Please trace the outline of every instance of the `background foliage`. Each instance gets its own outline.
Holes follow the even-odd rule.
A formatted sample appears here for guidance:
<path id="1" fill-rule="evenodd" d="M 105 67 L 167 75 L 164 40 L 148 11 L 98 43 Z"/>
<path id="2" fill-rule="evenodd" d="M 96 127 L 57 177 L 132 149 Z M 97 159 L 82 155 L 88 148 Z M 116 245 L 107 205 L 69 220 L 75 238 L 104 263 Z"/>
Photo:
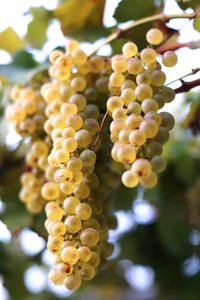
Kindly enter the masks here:
<path id="1" fill-rule="evenodd" d="M 77 293 L 71 296 L 70 299 L 183 299 L 197 300 L 200 296 L 200 193 L 200 156 L 199 123 L 200 97 L 198 92 L 191 92 L 185 95 L 181 103 L 181 109 L 187 112 L 177 125 L 173 133 L 171 140 L 165 148 L 165 156 L 169 162 L 166 170 L 160 177 L 158 186 L 154 189 L 144 193 L 144 198 L 156 208 L 157 214 L 151 221 L 143 224 L 132 215 L 129 222 L 134 221 L 134 226 L 118 237 L 117 245 L 121 250 L 110 263 L 107 269 L 101 271 L 92 283 L 87 284 Z M 1 92 L 0 115 L 0 192 L 2 201 L 5 205 L 5 209 L 1 213 L 1 219 L 8 227 L 13 236 L 9 243 L 0 242 L 0 271 L 4 284 L 12 300 L 44 300 L 57 299 L 53 293 L 47 289 L 35 294 L 28 290 L 24 282 L 24 272 L 33 265 L 38 265 L 46 272 L 48 268 L 43 259 L 43 250 L 32 256 L 27 256 L 21 246 L 19 232 L 26 227 L 46 238 L 43 226 L 44 216 L 32 216 L 28 214 L 24 207 L 18 200 L 19 176 L 23 169 L 23 156 L 26 145 L 20 142 L 10 148 L 6 143 L 6 137 L 10 130 L 3 116 L 3 112 L 9 101 L 9 90 L 12 83 L 26 83 L 30 80 L 35 81 L 41 81 L 47 75 L 48 58 L 37 62 L 34 50 L 40 52 L 44 48 L 47 37 L 47 30 L 54 19 L 58 20 L 63 34 L 68 37 L 74 37 L 81 41 L 93 42 L 111 33 L 114 28 L 105 27 L 103 21 L 105 1 L 79 0 L 61 0 L 55 9 L 50 11 L 43 7 L 32 7 L 28 13 L 33 16 L 28 26 L 26 35 L 22 38 L 10 26 L 0 33 L 0 48 L 10 53 L 12 58 L 10 64 L 0 65 Z M 166 1 L 159 1 L 121 0 L 116 8 L 114 14 L 117 24 L 131 20 L 136 20 L 140 18 L 162 12 Z M 126 272 L 131 264 L 151 267 L 155 275 L 155 280 L 148 291 L 138 291 L 126 278 Z M 120 185 L 112 195 L 113 211 L 131 212 L 133 200 L 137 198 L 137 190 L 127 190 Z M 119 53 L 121 46 L 125 40 L 132 40 L 138 44 L 139 48 L 143 48 L 146 32 L 153 24 L 148 23 L 128 32 L 111 44 L 113 53 Z M 199 0 L 183 1 L 176 1 L 182 10 L 196 9 L 199 4 Z M 159 27 L 167 34 L 171 33 L 172 37 L 171 41 L 176 41 L 178 37 L 178 32 L 162 22 L 154 24 Z M 200 16 L 194 20 L 194 30 L 200 31 Z"/>

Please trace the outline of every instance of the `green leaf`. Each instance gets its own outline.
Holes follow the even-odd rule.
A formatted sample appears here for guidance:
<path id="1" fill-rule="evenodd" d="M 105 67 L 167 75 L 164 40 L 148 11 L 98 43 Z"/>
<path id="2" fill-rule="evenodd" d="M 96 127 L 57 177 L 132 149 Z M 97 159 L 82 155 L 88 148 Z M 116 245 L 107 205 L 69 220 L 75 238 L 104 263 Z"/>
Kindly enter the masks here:
<path id="1" fill-rule="evenodd" d="M 65 0 L 54 10 L 54 17 L 60 20 L 61 24 L 62 32 L 63 30 L 64 35 L 71 35 L 77 32 L 83 31 L 85 33 L 86 30 L 94 30 L 97 32 L 103 28 L 103 15 L 105 3 L 105 0 L 92 1 L 84 0 Z"/>
<path id="2" fill-rule="evenodd" d="M 37 48 L 41 48 L 44 43 L 46 40 L 46 33 L 51 15 L 52 15 L 51 12 L 42 7 L 34 7 L 30 9 L 30 11 L 33 17 L 33 20 L 29 23 L 28 27 L 28 31 L 26 37 L 26 41 L 31 44 L 32 47 Z"/>
<path id="3" fill-rule="evenodd" d="M 12 65 L 17 67 L 30 69 L 31 68 L 38 66 L 38 62 L 33 58 L 33 55 L 25 50 L 23 50 L 16 52 L 13 56 L 13 60 Z"/>
<path id="4" fill-rule="evenodd" d="M 4 30 L 5 31 L 0 32 L 0 49 L 6 50 L 6 51 L 11 53 L 23 48 L 24 48 L 24 42 L 11 27 L 9 27 Z"/>
<path id="5" fill-rule="evenodd" d="M 195 18 L 193 23 L 194 29 L 196 29 L 199 33 L 200 31 L 200 16 L 199 16 Z"/>
<path id="6" fill-rule="evenodd" d="M 28 82 L 28 81 L 32 79 L 32 77 L 39 73 L 43 72 L 47 68 L 47 64 L 39 65 L 37 61 L 35 61 L 32 55 L 28 52 L 24 50 L 23 50 L 14 54 L 12 63 L 5 65 L 0 65 L 0 78 L 3 77 L 7 78 L 8 81 L 12 83 L 16 82 L 24 84 Z"/>
<path id="7" fill-rule="evenodd" d="M 137 20 L 137 19 L 152 15 L 154 12 L 155 11 L 154 0 L 140 1 L 142 0 L 122 0 L 119 4 L 115 11 L 114 16 L 115 19 L 119 22 L 125 22 L 131 20 Z"/>

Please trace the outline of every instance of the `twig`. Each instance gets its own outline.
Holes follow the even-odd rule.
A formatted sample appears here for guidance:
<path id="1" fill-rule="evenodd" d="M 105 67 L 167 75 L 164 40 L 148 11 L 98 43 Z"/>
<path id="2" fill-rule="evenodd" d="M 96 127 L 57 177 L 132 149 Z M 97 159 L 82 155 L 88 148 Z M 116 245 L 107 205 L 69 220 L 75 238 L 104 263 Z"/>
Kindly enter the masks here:
<path id="1" fill-rule="evenodd" d="M 185 75 L 170 82 L 165 86 L 167 86 L 171 85 L 171 84 L 176 82 L 179 81 L 183 81 L 183 79 L 187 77 L 195 74 L 199 72 L 200 70 L 200 68 L 194 68 L 196 69 L 191 69 L 193 70 L 189 73 Z"/>
<path id="2" fill-rule="evenodd" d="M 195 87 L 200 86 L 200 78 L 197 79 L 189 82 L 187 82 L 183 80 L 181 80 L 181 86 L 177 88 L 174 90 L 176 94 L 179 93 L 187 92 L 188 91 Z"/>
<path id="3" fill-rule="evenodd" d="M 126 32 L 130 30 L 143 24 L 160 20 L 165 21 L 167 21 L 173 19 L 181 19 L 179 18 L 193 19 L 196 15 L 197 17 L 198 12 L 194 12 L 192 13 L 174 14 L 170 15 L 158 14 L 151 16 L 139 19 L 140 20 L 133 21 L 126 26 L 125 28 L 121 29 L 119 28 L 115 29 L 113 33 L 103 40 L 103 42 L 94 49 L 90 55 L 91 56 L 95 54 L 99 49 L 107 44 L 108 44 L 121 36 Z"/>
<path id="4" fill-rule="evenodd" d="M 91 148 L 93 149 L 98 141 L 100 137 L 100 135 L 102 131 L 104 123 L 108 114 L 108 111 L 105 112 L 107 113 L 105 113 L 99 128 L 98 134 Z"/>
<path id="5" fill-rule="evenodd" d="M 191 49 L 195 49 L 200 48 L 200 41 L 190 41 L 192 42 L 180 43 L 178 42 L 170 44 L 164 44 L 156 48 L 156 52 L 160 54 L 162 54 L 167 51 L 175 50 L 185 47 L 187 47 Z"/>

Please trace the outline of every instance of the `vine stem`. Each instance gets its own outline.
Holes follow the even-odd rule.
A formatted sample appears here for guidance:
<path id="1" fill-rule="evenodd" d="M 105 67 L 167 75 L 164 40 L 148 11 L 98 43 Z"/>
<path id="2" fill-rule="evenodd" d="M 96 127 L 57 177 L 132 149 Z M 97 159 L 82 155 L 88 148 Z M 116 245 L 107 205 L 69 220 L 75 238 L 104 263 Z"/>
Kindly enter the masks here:
<path id="1" fill-rule="evenodd" d="M 99 128 L 98 134 L 94 142 L 95 143 L 93 143 L 91 148 L 93 149 L 97 143 L 100 137 L 101 131 L 102 133 L 103 126 L 108 115 L 108 109 L 104 115 Z"/>
<path id="2" fill-rule="evenodd" d="M 165 46 L 165 44 L 160 46 L 155 49 L 157 53 L 162 54 L 166 52 L 167 51 L 176 50 L 182 48 L 187 47 L 191 49 L 195 49 L 199 48 L 200 44 L 200 41 L 192 41 L 190 42 L 180 43 L 178 42 L 170 44 L 166 44 Z"/>
<path id="3" fill-rule="evenodd" d="M 187 82 L 183 80 L 181 80 L 181 83 L 180 87 L 179 87 L 174 90 L 176 94 L 179 93 L 187 92 L 188 91 L 195 87 L 200 86 L 200 78 L 197 79 L 189 82 L 187 80 Z"/>
<path id="4" fill-rule="evenodd" d="M 172 85 L 170 84 L 174 83 L 178 81 L 181 81 L 182 82 L 184 78 L 188 77 L 189 76 L 193 75 L 199 72 L 200 70 L 200 68 L 194 68 L 196 69 L 191 69 L 193 70 L 189 73 L 183 76 L 172 81 L 165 85 L 167 86 Z"/>
<path id="5" fill-rule="evenodd" d="M 192 19 L 198 15 L 198 12 L 194 12 L 192 13 L 174 14 L 168 15 L 162 14 L 162 13 L 151 16 L 150 16 L 133 21 L 126 26 L 126 27 L 122 29 L 118 28 L 115 29 L 113 33 L 104 39 L 100 45 L 97 45 L 97 47 L 93 49 L 89 56 L 91 56 L 95 54 L 99 49 L 113 41 L 121 36 L 126 32 L 133 29 L 134 28 L 146 23 L 157 21 L 159 20 L 166 21 L 173 19 L 181 19 L 185 18 L 188 19 Z"/>

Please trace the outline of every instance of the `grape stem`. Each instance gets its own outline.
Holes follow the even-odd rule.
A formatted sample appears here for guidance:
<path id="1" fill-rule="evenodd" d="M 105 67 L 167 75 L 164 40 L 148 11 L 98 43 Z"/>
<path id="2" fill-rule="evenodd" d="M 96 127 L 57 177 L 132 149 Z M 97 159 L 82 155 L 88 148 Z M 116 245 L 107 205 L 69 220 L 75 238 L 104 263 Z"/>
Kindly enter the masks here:
<path id="1" fill-rule="evenodd" d="M 103 126 L 108 115 L 108 109 L 104 115 L 99 128 L 98 134 L 94 142 L 91 147 L 91 149 L 95 149 L 94 148 L 98 141 L 100 137 L 101 131 L 102 133 Z"/>
<path id="2" fill-rule="evenodd" d="M 183 80 L 181 80 L 181 86 L 179 87 L 174 90 L 176 94 L 179 93 L 187 92 L 188 91 L 195 87 L 200 86 L 200 78 L 197 79 L 189 82 L 187 80 L 187 82 Z"/>
<path id="3" fill-rule="evenodd" d="M 95 54 L 99 49 L 113 41 L 118 38 L 122 36 L 126 32 L 133 29 L 134 28 L 146 23 L 157 21 L 159 20 L 166 21 L 173 19 L 182 19 L 180 18 L 192 19 L 196 17 L 199 13 L 200 12 L 196 11 L 192 13 L 174 14 L 168 15 L 162 14 L 162 13 L 151 16 L 139 19 L 135 21 L 130 22 L 126 27 L 122 29 L 118 28 L 115 29 L 112 34 L 105 38 L 100 45 L 97 45 L 97 47 L 93 49 L 89 56 L 91 56 Z"/>
<path id="4" fill-rule="evenodd" d="M 200 70 L 200 68 L 194 68 L 196 69 L 191 69 L 193 70 L 189 73 L 183 76 L 172 81 L 165 85 L 167 86 L 171 85 L 171 84 L 176 82 L 179 81 L 183 82 L 183 79 L 187 77 L 195 74 L 199 72 Z"/>
<path id="5" fill-rule="evenodd" d="M 166 51 L 170 51 L 175 50 L 182 48 L 187 47 L 191 49 L 196 49 L 200 47 L 200 41 L 189 41 L 191 42 L 180 43 L 178 42 L 170 44 L 165 44 L 160 46 L 155 49 L 157 53 L 162 54 L 166 52 Z"/>

